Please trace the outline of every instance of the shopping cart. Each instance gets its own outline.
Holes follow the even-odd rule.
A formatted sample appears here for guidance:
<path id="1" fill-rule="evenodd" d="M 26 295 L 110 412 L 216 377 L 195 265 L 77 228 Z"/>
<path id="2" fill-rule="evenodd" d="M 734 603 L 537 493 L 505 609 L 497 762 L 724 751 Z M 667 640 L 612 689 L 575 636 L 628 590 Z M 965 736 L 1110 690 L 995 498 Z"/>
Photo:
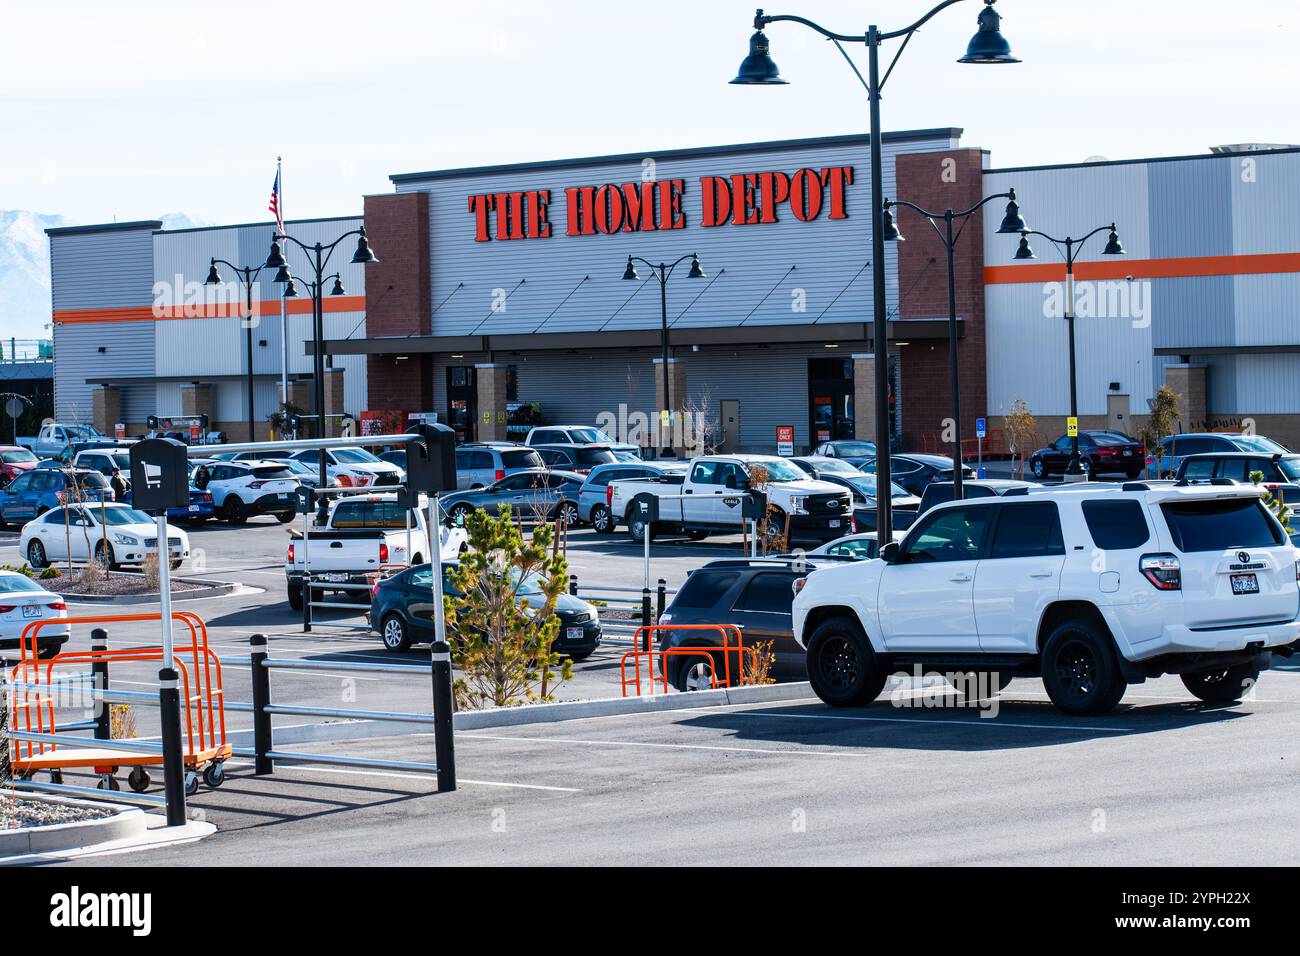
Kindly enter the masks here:
<path id="1" fill-rule="evenodd" d="M 34 621 L 25 628 L 20 639 L 20 660 L 8 673 L 10 721 L 12 729 L 38 734 L 57 735 L 56 710 L 60 702 L 60 690 L 71 681 L 60 671 L 74 665 L 83 668 L 77 676 L 85 678 L 84 665 L 153 661 L 163 666 L 163 649 L 158 646 L 63 652 L 47 660 L 37 659 L 37 635 L 44 626 L 162 621 L 160 613 L 145 614 L 84 616 Z M 179 642 L 174 649 L 174 665 L 178 672 L 184 716 L 182 747 L 186 794 L 197 793 L 200 777 L 211 788 L 224 783 L 224 763 L 233 753 L 226 734 L 222 672 L 219 659 L 209 648 L 206 626 L 193 611 L 173 611 L 171 620 L 184 624 L 190 633 L 189 643 Z M 11 770 L 19 779 L 31 779 L 38 771 L 48 771 L 53 783 L 61 783 L 64 769 L 88 768 L 100 776 L 99 789 L 120 790 L 116 772 L 129 766 L 128 786 L 141 793 L 152 783 L 147 768 L 163 764 L 162 752 L 132 751 L 95 745 L 95 739 L 68 736 L 68 744 L 16 739 L 11 741 Z M 107 687 L 95 689 L 97 706 L 107 706 Z"/>

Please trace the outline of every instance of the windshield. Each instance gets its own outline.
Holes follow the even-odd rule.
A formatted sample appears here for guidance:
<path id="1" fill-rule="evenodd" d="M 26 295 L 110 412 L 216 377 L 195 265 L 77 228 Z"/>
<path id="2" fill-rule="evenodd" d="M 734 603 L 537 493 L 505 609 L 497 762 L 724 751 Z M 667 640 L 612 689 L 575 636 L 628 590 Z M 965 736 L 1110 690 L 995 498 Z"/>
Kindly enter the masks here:
<path id="1" fill-rule="evenodd" d="M 1249 436 L 1243 435 L 1230 439 L 1239 449 L 1244 451 L 1261 452 L 1269 454 L 1278 453 L 1286 453 L 1288 449 L 1276 442 L 1263 436 Z"/>
<path id="2" fill-rule="evenodd" d="M 541 595 L 543 591 L 543 580 L 541 576 L 535 573 L 528 574 L 520 582 L 520 572 L 516 569 L 512 569 L 510 576 L 512 583 L 518 583 L 518 593 L 522 595 Z"/>
<path id="3" fill-rule="evenodd" d="M 337 461 L 347 464 L 363 464 L 376 463 L 382 461 L 378 457 L 362 449 L 337 449 L 333 453 Z"/>
<path id="4" fill-rule="evenodd" d="M 1091 435 L 1095 444 L 1099 446 L 1109 446 L 1134 443 L 1132 439 L 1124 435 L 1113 433 L 1103 433 L 1099 432 Z"/>
<path id="5" fill-rule="evenodd" d="M 515 450 L 511 451 L 502 451 L 500 455 L 503 468 L 509 469 L 524 468 L 545 468 L 545 463 L 537 452 L 529 450 Z"/>
<path id="6" fill-rule="evenodd" d="M 583 427 L 568 430 L 568 434 L 572 442 L 576 444 L 610 443 L 614 440 L 601 430 L 593 427 L 589 428 Z"/>
<path id="7" fill-rule="evenodd" d="M 91 508 L 86 510 L 95 523 L 100 523 L 101 515 L 106 526 L 118 526 L 134 524 L 140 524 L 149 525 L 153 524 L 153 519 L 142 511 L 132 508 L 113 508 L 97 509 Z"/>
<path id="8" fill-rule="evenodd" d="M 252 474 L 255 479 L 264 481 L 271 480 L 279 480 L 290 479 L 294 476 L 286 467 L 279 465 L 275 466 L 266 466 L 256 467 L 252 469 Z"/>
<path id="9" fill-rule="evenodd" d="M 877 497 L 877 477 L 873 475 L 862 475 L 858 477 L 846 477 L 846 481 L 858 493 L 871 498 Z M 896 483 L 891 482 L 891 499 L 906 497 L 911 497 L 911 493 Z"/>
<path id="10" fill-rule="evenodd" d="M 1286 458 L 1278 460 L 1277 464 L 1279 469 L 1286 478 L 1293 482 L 1300 481 L 1300 459 L 1294 458 Z"/>
<path id="11" fill-rule="evenodd" d="M 842 457 L 870 457 L 875 455 L 875 446 L 869 443 L 857 442 L 841 442 L 835 445 L 836 454 Z"/>
<path id="12" fill-rule="evenodd" d="M 296 474 L 314 475 L 317 471 L 303 462 L 295 459 L 286 459 L 281 463 L 290 471 Z"/>
<path id="13" fill-rule="evenodd" d="M 65 426 L 68 437 L 73 440 L 84 440 L 92 438 L 100 438 L 104 436 L 91 426 Z"/>
<path id="14" fill-rule="evenodd" d="M 19 574 L 0 575 L 0 593 L 33 592 L 39 592 L 45 590 L 28 578 Z"/>
<path id="15" fill-rule="evenodd" d="M 748 463 L 750 468 L 760 467 L 766 470 L 771 481 L 776 482 L 799 481 L 808 479 L 809 475 L 799 467 L 781 458 L 763 458 L 755 459 Z"/>
<path id="16" fill-rule="evenodd" d="M 23 449 L 0 451 L 0 463 L 10 464 L 34 462 L 38 460 L 30 450 Z"/>

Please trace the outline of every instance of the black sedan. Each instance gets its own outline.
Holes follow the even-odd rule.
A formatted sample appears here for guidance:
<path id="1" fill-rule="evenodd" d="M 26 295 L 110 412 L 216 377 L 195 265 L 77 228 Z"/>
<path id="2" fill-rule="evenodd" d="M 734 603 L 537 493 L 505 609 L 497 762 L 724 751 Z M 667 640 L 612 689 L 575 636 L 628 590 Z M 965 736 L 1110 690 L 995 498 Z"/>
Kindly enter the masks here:
<path id="1" fill-rule="evenodd" d="M 1139 476 L 1145 468 L 1146 462 L 1145 448 L 1139 441 L 1123 433 L 1103 430 L 1085 430 L 1079 432 L 1078 441 L 1081 469 L 1089 478 L 1105 473 L 1122 474 L 1131 479 Z M 1073 439 L 1066 434 L 1047 447 L 1036 450 L 1029 459 L 1030 469 L 1035 477 L 1041 479 L 1054 474 L 1065 474 L 1071 457 Z"/>
<path id="2" fill-rule="evenodd" d="M 509 475 L 485 487 L 449 493 L 441 498 L 441 507 L 454 524 L 463 525 L 468 516 L 480 507 L 492 515 L 497 515 L 502 505 L 510 505 L 515 514 L 528 518 L 534 516 L 557 517 L 561 509 L 569 509 L 567 520 L 570 527 L 579 524 L 577 501 L 579 491 L 585 481 L 585 476 L 575 472 L 540 469 L 526 469 Z"/>
<path id="3" fill-rule="evenodd" d="M 412 644 L 433 642 L 435 633 L 434 612 L 431 593 L 432 565 L 426 563 L 409 568 L 379 582 L 372 589 L 371 606 L 368 617 L 371 627 L 379 633 L 385 649 L 391 652 L 405 652 Z M 560 625 L 553 649 L 576 662 L 588 658 L 601 642 L 602 634 L 598 611 L 594 606 L 572 595 L 563 592 L 557 599 L 555 610 Z M 545 602 L 540 579 L 530 575 L 520 586 L 519 595 L 533 608 L 541 608 Z M 458 565 L 446 562 L 443 566 L 443 593 L 451 597 L 457 593 L 450 583 L 450 572 Z"/>
<path id="4" fill-rule="evenodd" d="M 954 463 L 950 457 L 926 454 L 897 454 L 890 457 L 890 467 L 893 483 L 900 485 L 912 494 L 920 497 L 929 483 L 936 481 L 952 481 L 954 473 Z M 873 458 L 861 466 L 862 470 L 869 474 L 875 474 L 877 461 Z M 968 466 L 962 465 L 963 478 L 975 478 L 975 471 Z"/>

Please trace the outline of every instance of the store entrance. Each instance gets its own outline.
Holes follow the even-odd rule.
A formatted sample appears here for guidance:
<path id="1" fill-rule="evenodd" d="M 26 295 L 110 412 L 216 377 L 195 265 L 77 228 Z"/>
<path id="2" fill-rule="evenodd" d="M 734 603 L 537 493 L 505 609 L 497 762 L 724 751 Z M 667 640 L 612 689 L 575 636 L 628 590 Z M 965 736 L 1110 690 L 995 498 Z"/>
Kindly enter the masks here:
<path id="1" fill-rule="evenodd" d="M 477 389 L 474 366 L 451 366 L 446 369 L 447 375 L 446 393 L 448 414 L 447 424 L 455 431 L 458 442 L 473 441 L 475 432 Z"/>
<path id="2" fill-rule="evenodd" d="M 852 358 L 808 359 L 809 406 L 809 440 L 811 448 L 828 441 L 854 438 L 854 387 Z"/>

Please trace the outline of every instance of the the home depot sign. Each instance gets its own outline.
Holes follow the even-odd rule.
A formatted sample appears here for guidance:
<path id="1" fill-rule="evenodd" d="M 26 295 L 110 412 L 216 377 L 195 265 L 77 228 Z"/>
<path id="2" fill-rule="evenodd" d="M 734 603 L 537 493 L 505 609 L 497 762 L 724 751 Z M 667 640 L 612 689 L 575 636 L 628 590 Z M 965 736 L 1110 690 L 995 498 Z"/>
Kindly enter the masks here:
<path id="1" fill-rule="evenodd" d="M 776 171 L 700 177 L 697 222 L 706 229 L 727 225 L 756 225 L 776 223 L 787 213 L 798 221 L 847 218 L 847 188 L 855 179 L 851 165 L 800 169 L 791 174 Z M 564 190 L 565 235 L 575 236 L 685 229 L 688 225 L 685 179 L 569 187 Z M 553 235 L 551 189 L 474 194 L 468 197 L 468 209 L 473 217 L 476 242 L 549 238 Z"/>

